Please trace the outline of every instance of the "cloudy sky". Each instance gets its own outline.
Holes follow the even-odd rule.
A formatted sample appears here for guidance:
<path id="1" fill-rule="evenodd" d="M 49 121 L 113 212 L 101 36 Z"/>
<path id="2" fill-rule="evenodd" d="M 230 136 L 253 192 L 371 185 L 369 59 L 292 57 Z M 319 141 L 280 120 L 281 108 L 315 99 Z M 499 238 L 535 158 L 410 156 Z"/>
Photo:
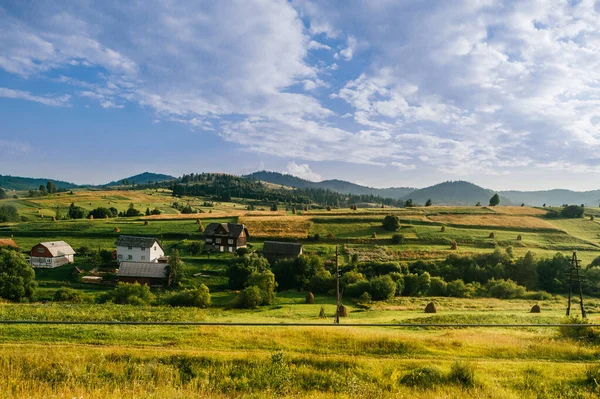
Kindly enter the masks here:
<path id="1" fill-rule="evenodd" d="M 0 4 L 0 174 L 51 177 L 82 183 L 101 183 L 145 171 L 176 174 L 215 171 L 241 174 L 263 169 L 285 172 L 313 180 L 337 178 L 377 187 L 398 186 L 421 187 L 447 180 L 467 180 L 494 189 L 539 189 L 559 187 L 583 190 L 600 188 L 600 1 L 590 0 L 452 0 L 416 0 L 312 1 L 308 0 L 106 1 L 3 0 Z"/>

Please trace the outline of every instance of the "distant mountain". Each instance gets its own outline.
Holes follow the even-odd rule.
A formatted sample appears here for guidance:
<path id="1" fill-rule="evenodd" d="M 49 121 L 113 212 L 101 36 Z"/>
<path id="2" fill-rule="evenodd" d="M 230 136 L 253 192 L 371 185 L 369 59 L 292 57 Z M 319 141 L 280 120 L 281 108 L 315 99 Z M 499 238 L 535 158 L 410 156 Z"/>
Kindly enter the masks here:
<path id="1" fill-rule="evenodd" d="M 489 204 L 489 200 L 496 192 L 486 189 L 469 182 L 463 181 L 448 181 L 424 188 L 416 190 L 404 196 L 403 200 L 412 199 L 415 204 L 424 205 L 428 199 L 432 200 L 433 205 L 474 205 L 478 202 L 485 206 Z M 509 205 L 513 202 L 508 198 L 501 196 L 501 205 Z"/>
<path id="2" fill-rule="evenodd" d="M 51 181 L 55 184 L 58 189 L 69 189 L 79 187 L 75 184 L 63 181 L 45 178 L 36 178 L 20 177 L 5 175 L 0 175 L 0 185 L 3 189 L 14 190 L 36 190 L 42 185 L 46 186 L 47 182 Z"/>
<path id="3" fill-rule="evenodd" d="M 400 199 L 407 194 L 415 190 L 414 188 L 402 187 L 387 188 L 381 189 L 368 187 L 336 179 L 332 180 L 326 180 L 319 182 L 313 182 L 290 175 L 276 172 L 263 171 L 259 171 L 243 177 L 250 178 L 274 184 L 297 188 L 315 188 L 328 189 L 335 192 L 343 194 L 366 195 L 374 195 L 386 198 Z"/>
<path id="4" fill-rule="evenodd" d="M 580 192 L 562 189 L 555 189 L 543 191 L 502 191 L 498 194 L 506 197 L 516 204 L 526 203 L 526 205 L 541 206 L 545 204 L 549 206 L 559 206 L 563 204 L 583 204 L 595 207 L 600 204 L 600 190 L 596 190 Z"/>
<path id="5" fill-rule="evenodd" d="M 124 180 L 127 180 L 129 184 L 135 183 L 136 184 L 144 184 L 174 180 L 177 178 L 175 177 L 164 174 L 160 174 L 148 172 L 143 173 L 121 179 L 117 181 L 113 181 L 109 183 L 105 184 L 105 186 L 118 186 L 122 185 Z"/>

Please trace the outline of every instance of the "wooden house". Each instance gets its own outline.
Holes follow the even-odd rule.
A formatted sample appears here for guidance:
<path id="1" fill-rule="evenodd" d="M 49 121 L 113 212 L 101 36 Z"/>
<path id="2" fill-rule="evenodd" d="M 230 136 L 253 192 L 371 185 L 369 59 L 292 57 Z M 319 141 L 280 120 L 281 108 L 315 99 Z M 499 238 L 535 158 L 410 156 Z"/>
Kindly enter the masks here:
<path id="1" fill-rule="evenodd" d="M 158 262 L 161 257 L 164 257 L 164 251 L 161 245 L 155 238 L 122 235 L 118 237 L 115 243 L 116 247 L 116 260 L 119 262 Z"/>
<path id="2" fill-rule="evenodd" d="M 234 252 L 239 248 L 245 248 L 247 245 L 247 239 L 249 236 L 248 230 L 246 226 L 242 224 L 224 223 L 210 223 L 204 231 L 205 243 L 205 249 L 220 252 Z"/>
<path id="3" fill-rule="evenodd" d="M 161 286 L 170 285 L 172 278 L 170 273 L 168 264 L 151 262 L 129 262 L 122 262 L 118 270 L 117 277 L 119 282 L 130 283 L 137 283 L 150 286 Z"/>
<path id="4" fill-rule="evenodd" d="M 30 263 L 33 268 L 52 268 L 75 262 L 74 261 L 74 256 L 75 252 L 71 246 L 64 241 L 55 241 L 51 242 L 42 242 L 33 247 L 30 253 Z"/>
<path id="5" fill-rule="evenodd" d="M 265 241 L 262 252 L 263 256 L 269 260 L 270 262 L 282 259 L 295 259 L 299 257 L 303 252 L 302 248 L 302 244 L 298 243 L 279 242 L 273 241 Z"/>

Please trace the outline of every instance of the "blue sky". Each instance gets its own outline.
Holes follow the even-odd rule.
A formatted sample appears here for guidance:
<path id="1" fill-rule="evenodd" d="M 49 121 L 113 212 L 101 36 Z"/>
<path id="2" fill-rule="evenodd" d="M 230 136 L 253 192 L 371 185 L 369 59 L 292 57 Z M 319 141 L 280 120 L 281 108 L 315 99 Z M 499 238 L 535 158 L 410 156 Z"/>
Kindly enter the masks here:
<path id="1" fill-rule="evenodd" d="M 4 1 L 0 3 L 0 174 L 58 178 L 79 183 L 102 183 L 145 171 L 174 174 L 213 171 L 241 174 L 263 169 L 289 173 L 313 180 L 337 178 L 377 187 L 398 186 L 421 187 L 447 180 L 463 179 L 494 189 L 544 189 L 558 187 L 583 190 L 600 188 L 600 54 L 600 1 L 395 0 L 333 1 L 292 0 L 186 1 Z"/>

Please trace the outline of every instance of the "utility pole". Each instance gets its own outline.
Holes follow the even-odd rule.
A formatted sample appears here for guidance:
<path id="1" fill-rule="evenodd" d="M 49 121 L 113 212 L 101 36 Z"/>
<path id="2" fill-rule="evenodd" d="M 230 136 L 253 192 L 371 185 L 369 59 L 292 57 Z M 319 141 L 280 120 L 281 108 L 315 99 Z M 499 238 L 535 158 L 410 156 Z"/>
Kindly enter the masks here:
<path id="1" fill-rule="evenodd" d="M 334 324 L 339 324 L 339 313 L 341 304 L 340 289 L 340 271 L 338 261 L 339 254 L 338 247 L 336 244 L 336 300 L 336 308 Z"/>
<path id="2" fill-rule="evenodd" d="M 573 282 L 578 283 L 579 287 L 579 293 L 581 313 L 583 319 L 587 318 L 586 317 L 586 313 L 584 307 L 583 301 L 582 282 L 579 272 L 579 261 L 576 255 L 576 251 L 573 251 L 573 255 L 571 261 L 571 265 L 569 271 L 569 283 L 568 305 L 566 313 L 567 316 L 570 316 L 571 302 L 572 290 Z"/>

